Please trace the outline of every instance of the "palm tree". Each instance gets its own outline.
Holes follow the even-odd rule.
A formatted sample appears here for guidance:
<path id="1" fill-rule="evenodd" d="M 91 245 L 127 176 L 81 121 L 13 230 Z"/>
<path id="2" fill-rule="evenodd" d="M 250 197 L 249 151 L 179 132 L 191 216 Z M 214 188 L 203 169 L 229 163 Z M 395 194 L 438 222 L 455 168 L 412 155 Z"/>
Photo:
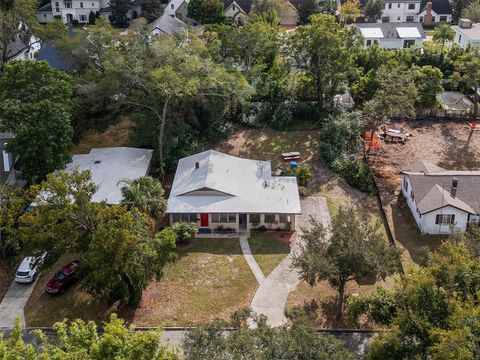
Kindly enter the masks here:
<path id="1" fill-rule="evenodd" d="M 440 24 L 442 25 L 439 25 L 435 28 L 433 37 L 433 41 L 440 43 L 442 45 L 442 49 L 444 47 L 446 42 L 449 41 L 453 41 L 455 37 L 455 32 L 449 25 L 445 24 Z"/>
<path id="2" fill-rule="evenodd" d="M 128 182 L 126 186 L 121 189 L 123 197 L 121 203 L 131 208 L 136 208 L 146 213 L 153 218 L 157 219 L 162 216 L 166 208 L 166 201 L 164 198 L 164 192 L 160 181 L 149 176 L 145 176 L 132 181 Z"/>

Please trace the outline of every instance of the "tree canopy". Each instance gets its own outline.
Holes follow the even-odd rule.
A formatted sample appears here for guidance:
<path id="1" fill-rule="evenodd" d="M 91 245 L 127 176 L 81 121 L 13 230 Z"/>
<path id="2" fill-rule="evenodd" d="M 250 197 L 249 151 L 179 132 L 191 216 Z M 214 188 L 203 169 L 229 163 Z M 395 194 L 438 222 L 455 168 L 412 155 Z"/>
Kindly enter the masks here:
<path id="1" fill-rule="evenodd" d="M 188 3 L 188 13 L 189 17 L 203 24 L 216 24 L 221 23 L 225 21 L 224 9 L 224 5 L 222 1 L 218 0 L 193 0 Z"/>
<path id="2" fill-rule="evenodd" d="M 368 22 L 376 22 L 381 19 L 384 8 L 384 1 L 382 0 L 368 0 L 365 6 L 364 10 L 364 14 Z"/>
<path id="3" fill-rule="evenodd" d="M 14 61 L 5 65 L 3 70 L 0 74 L 0 131 L 11 132 L 16 136 L 7 144 L 7 150 L 21 158 L 21 176 L 25 179 L 31 181 L 42 179 L 49 173 L 63 167 L 70 159 L 70 150 L 72 143 L 73 130 L 71 124 L 71 106 L 72 88 L 70 76 L 63 72 L 52 68 L 45 61 Z"/>

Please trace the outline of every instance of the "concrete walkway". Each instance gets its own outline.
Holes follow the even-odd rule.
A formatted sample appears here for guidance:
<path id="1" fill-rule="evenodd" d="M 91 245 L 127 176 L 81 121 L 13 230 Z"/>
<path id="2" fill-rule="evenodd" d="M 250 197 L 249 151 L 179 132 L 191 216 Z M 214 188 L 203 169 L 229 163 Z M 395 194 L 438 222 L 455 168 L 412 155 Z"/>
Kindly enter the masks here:
<path id="1" fill-rule="evenodd" d="M 11 285 L 0 304 L 0 329 L 10 329 L 12 328 L 17 317 L 20 317 L 20 325 L 25 328 L 24 308 L 35 286 L 36 282 L 29 284 L 17 284 L 14 280 Z"/>
<path id="2" fill-rule="evenodd" d="M 256 292 L 252 301 L 251 307 L 254 312 L 258 314 L 262 314 L 267 316 L 267 323 L 272 326 L 280 326 L 286 323 L 286 318 L 284 314 L 285 305 L 290 292 L 296 288 L 300 281 L 299 274 L 296 270 L 291 268 L 294 252 L 298 249 L 295 245 L 291 250 L 290 254 L 274 269 L 260 285 Z M 301 201 L 302 215 L 296 217 L 297 241 L 300 241 L 299 235 L 302 229 L 307 229 L 311 227 L 309 220 L 311 216 L 322 223 L 326 227 L 330 226 L 330 216 L 325 197 L 309 197 Z"/>
<path id="3" fill-rule="evenodd" d="M 254 275 L 258 283 L 261 284 L 265 279 L 264 275 L 258 264 L 255 260 L 248 242 L 249 234 L 247 233 L 239 233 L 239 239 L 242 252 L 246 261 Z"/>

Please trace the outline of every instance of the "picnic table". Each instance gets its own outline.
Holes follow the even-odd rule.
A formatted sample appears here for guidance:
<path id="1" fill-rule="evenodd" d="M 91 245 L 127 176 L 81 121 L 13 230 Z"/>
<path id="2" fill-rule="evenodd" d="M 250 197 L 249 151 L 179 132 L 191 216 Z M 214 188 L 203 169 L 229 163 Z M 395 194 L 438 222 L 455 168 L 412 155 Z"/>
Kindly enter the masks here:
<path id="1" fill-rule="evenodd" d="M 282 157 L 284 161 L 295 160 L 301 159 L 300 158 L 300 153 L 298 152 L 284 152 L 286 153 L 282 153 Z"/>

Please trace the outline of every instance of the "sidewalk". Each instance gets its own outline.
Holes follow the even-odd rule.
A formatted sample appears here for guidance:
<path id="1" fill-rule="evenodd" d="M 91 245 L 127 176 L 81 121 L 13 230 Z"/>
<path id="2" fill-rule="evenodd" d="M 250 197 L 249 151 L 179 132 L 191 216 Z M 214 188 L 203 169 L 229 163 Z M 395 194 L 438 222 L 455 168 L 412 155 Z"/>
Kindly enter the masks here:
<path id="1" fill-rule="evenodd" d="M 11 285 L 0 304 L 0 330 L 8 329 L 12 328 L 17 317 L 20 317 L 20 325 L 25 328 L 24 308 L 35 286 L 36 282 L 29 284 L 17 284 L 14 280 Z"/>

